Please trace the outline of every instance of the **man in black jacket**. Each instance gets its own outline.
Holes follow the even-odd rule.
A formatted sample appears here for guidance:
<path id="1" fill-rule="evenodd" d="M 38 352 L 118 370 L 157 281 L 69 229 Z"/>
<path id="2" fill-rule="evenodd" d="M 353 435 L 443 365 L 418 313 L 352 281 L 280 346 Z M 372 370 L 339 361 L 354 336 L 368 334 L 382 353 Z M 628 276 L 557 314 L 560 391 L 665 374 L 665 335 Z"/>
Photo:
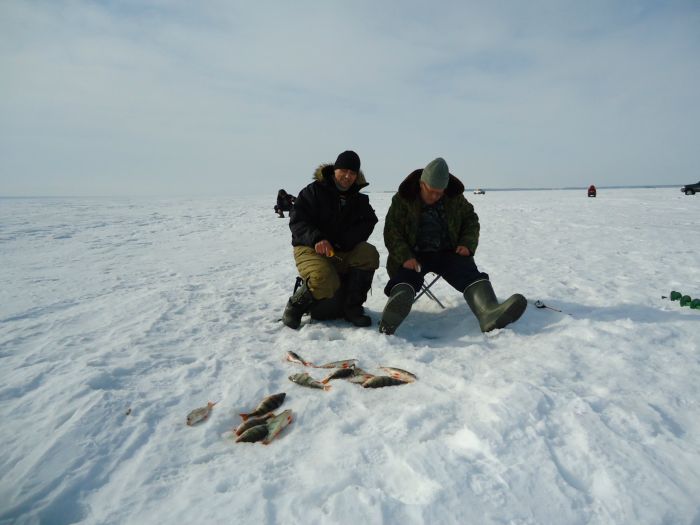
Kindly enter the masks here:
<path id="1" fill-rule="evenodd" d="M 302 315 L 311 310 L 312 316 L 315 309 L 318 313 L 317 318 L 336 318 L 335 305 L 340 305 L 337 313 L 356 326 L 370 326 L 371 320 L 364 312 L 363 306 L 372 282 L 374 271 L 379 267 L 379 255 L 375 247 L 367 242 L 378 220 L 367 196 L 359 192 L 368 184 L 360 168 L 360 157 L 353 151 L 344 151 L 337 158 L 334 164 L 323 164 L 315 170 L 314 181 L 301 191 L 290 214 L 290 225 L 295 262 L 303 282 L 288 301 L 283 314 L 283 324 L 295 329 L 299 328 Z"/>
<path id="2" fill-rule="evenodd" d="M 283 188 L 278 191 L 276 203 L 273 210 L 277 213 L 280 218 L 284 218 L 284 211 L 291 211 L 295 201 L 295 197 L 287 193 Z"/>

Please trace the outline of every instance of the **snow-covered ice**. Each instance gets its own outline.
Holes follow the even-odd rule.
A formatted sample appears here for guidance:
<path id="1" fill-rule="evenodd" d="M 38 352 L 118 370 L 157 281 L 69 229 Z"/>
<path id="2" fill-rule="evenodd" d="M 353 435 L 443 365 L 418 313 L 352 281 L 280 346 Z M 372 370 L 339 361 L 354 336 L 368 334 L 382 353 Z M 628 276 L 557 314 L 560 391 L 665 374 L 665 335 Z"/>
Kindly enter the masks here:
<path id="1" fill-rule="evenodd" d="M 296 332 L 278 322 L 295 278 L 287 221 L 273 215 L 274 196 L 200 200 L 94 199 L 1 199 L 0 210 L 0 523 L 248 523 L 700 524 L 700 312 L 660 298 L 675 289 L 700 298 L 700 198 L 681 195 L 677 188 L 599 190 L 597 199 L 586 198 L 585 190 L 488 192 L 483 197 L 469 194 L 483 225 L 476 264 L 490 275 L 500 299 L 518 291 L 563 312 L 529 307 L 520 321 L 502 330 L 483 335 L 460 294 L 441 281 L 433 288 L 447 309 L 423 297 L 394 337 L 381 336 L 375 328 L 386 299 L 381 291 L 387 280 L 382 230 L 391 193 L 368 193 L 380 220 L 371 239 L 383 259 L 366 306 L 374 322 L 372 329 L 354 329 L 343 322 L 306 322 Z M 380 365 L 398 366 L 419 375 L 416 383 L 371 391 L 338 379 L 328 392 L 302 388 L 286 378 L 302 368 L 283 359 L 289 349 L 316 363 L 354 357 L 370 372 Z M 283 409 L 293 409 L 296 420 L 271 445 L 234 444 L 230 431 L 266 394 L 287 392 Z M 184 424 L 188 411 L 218 400 L 209 420 L 192 428 Z"/>

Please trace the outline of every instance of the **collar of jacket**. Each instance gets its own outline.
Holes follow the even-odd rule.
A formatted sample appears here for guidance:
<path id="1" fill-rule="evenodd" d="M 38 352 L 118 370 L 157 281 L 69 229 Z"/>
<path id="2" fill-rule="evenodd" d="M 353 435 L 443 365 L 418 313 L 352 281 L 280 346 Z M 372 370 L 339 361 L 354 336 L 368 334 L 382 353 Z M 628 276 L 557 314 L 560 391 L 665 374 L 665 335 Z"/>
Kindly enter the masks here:
<path id="1" fill-rule="evenodd" d="M 419 198 L 420 194 L 420 184 L 419 184 L 423 169 L 417 169 L 407 176 L 401 184 L 400 184 L 398 192 L 402 197 L 408 200 L 413 200 Z M 462 182 L 450 173 L 449 178 L 448 185 L 445 190 L 445 195 L 448 197 L 453 197 L 464 193 L 465 188 Z"/>
<path id="2" fill-rule="evenodd" d="M 314 180 L 333 188 L 337 189 L 334 180 L 334 168 L 333 164 L 321 164 L 315 171 L 313 177 Z M 369 185 L 361 169 L 354 184 L 347 190 L 347 194 L 359 192 L 363 188 Z"/>

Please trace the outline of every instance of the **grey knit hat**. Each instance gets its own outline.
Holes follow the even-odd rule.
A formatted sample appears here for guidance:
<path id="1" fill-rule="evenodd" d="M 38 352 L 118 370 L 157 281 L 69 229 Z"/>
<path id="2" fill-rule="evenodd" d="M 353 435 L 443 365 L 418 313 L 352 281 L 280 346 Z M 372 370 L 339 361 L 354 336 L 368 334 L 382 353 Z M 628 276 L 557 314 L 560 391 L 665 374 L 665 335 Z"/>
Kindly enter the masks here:
<path id="1" fill-rule="evenodd" d="M 429 163 L 423 170 L 420 180 L 426 183 L 431 187 L 435 189 L 444 189 L 447 187 L 449 180 L 449 171 L 447 163 L 443 158 L 439 157 Z"/>

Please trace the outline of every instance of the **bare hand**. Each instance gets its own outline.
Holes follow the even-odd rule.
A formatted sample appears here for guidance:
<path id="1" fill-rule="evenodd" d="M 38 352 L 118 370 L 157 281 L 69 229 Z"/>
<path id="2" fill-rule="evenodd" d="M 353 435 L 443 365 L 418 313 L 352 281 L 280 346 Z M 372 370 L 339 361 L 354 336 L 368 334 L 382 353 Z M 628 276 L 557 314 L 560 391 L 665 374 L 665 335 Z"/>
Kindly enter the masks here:
<path id="1" fill-rule="evenodd" d="M 419 262 L 415 258 L 411 258 L 411 259 L 405 261 L 402 266 L 407 269 L 413 270 L 417 272 L 421 272 L 421 266 Z"/>
<path id="2" fill-rule="evenodd" d="M 330 257 L 333 256 L 334 252 L 332 245 L 328 241 L 324 239 L 315 244 L 315 249 L 316 253 Z"/>
<path id="3" fill-rule="evenodd" d="M 471 254 L 470 250 L 467 247 L 463 246 L 459 246 L 456 248 L 456 252 L 458 255 L 465 256 L 470 256 Z"/>

